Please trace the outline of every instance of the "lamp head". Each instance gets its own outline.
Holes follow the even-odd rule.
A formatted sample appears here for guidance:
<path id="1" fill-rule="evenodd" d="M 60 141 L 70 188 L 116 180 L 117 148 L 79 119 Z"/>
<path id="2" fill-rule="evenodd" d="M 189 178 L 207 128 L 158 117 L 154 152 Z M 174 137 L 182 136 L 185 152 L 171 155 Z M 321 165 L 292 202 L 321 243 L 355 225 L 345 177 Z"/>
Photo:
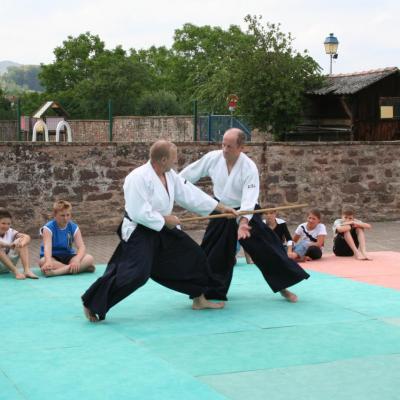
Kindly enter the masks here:
<path id="1" fill-rule="evenodd" d="M 326 38 L 324 42 L 325 50 L 326 54 L 332 55 L 333 54 L 337 54 L 338 44 L 339 44 L 338 40 L 334 35 L 333 33 L 330 33 L 328 37 Z"/>

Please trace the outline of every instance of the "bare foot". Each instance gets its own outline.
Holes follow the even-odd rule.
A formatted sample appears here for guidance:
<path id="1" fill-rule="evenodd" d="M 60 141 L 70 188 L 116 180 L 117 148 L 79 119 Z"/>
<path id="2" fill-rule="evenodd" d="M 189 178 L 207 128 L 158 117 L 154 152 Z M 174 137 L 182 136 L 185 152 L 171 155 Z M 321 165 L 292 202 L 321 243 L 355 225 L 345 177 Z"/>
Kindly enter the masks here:
<path id="1" fill-rule="evenodd" d="M 19 272 L 16 272 L 15 274 L 15 278 L 19 280 L 21 280 L 25 279 L 25 275 Z"/>
<path id="2" fill-rule="evenodd" d="M 364 258 L 362 259 L 367 260 L 372 260 L 372 257 L 369 256 L 368 253 L 363 252 L 362 254 Z"/>
<path id="3" fill-rule="evenodd" d="M 83 306 L 84 314 L 86 317 L 90 322 L 97 322 L 99 321 L 98 317 L 87 308 L 88 307 Z"/>
<path id="4" fill-rule="evenodd" d="M 210 309 L 219 309 L 223 308 L 225 304 L 224 302 L 220 302 L 216 303 L 209 301 L 204 297 L 204 293 L 202 295 L 193 299 L 193 303 L 192 308 L 193 310 Z"/>
<path id="5" fill-rule="evenodd" d="M 38 279 L 40 278 L 31 271 L 28 272 L 25 272 L 24 274 L 26 278 L 34 279 Z"/>
<path id="6" fill-rule="evenodd" d="M 286 289 L 282 290 L 281 289 L 280 294 L 288 301 L 294 303 L 298 301 L 298 299 L 297 295 L 293 293 Z"/>
<path id="7" fill-rule="evenodd" d="M 89 266 L 86 270 L 86 272 L 90 272 L 91 273 L 95 272 L 95 268 L 96 269 L 94 265 Z"/>
<path id="8" fill-rule="evenodd" d="M 254 263 L 251 257 L 246 253 L 245 252 L 245 257 L 247 265 L 248 264 L 254 264 Z"/>
<path id="9" fill-rule="evenodd" d="M 68 265 L 62 266 L 64 267 L 54 269 L 42 270 L 42 271 L 45 275 L 47 277 L 55 276 L 64 275 L 70 274 L 70 268 Z"/>
<path id="10" fill-rule="evenodd" d="M 354 257 L 358 260 L 365 260 L 365 256 L 360 252 L 356 252 L 355 254 L 354 252 Z"/>

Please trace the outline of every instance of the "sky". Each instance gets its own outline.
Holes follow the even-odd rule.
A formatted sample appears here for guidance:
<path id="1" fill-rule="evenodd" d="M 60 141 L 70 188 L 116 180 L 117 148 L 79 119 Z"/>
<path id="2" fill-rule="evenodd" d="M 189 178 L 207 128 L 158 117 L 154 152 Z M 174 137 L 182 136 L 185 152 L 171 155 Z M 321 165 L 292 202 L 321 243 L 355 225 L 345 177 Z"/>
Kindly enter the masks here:
<path id="1" fill-rule="evenodd" d="M 146 1 L 128 0 L 0 0 L 0 61 L 9 60 L 23 64 L 47 64 L 54 61 L 53 50 L 70 36 L 75 37 L 88 31 L 99 36 L 110 50 L 120 44 L 125 50 L 145 48 L 152 46 L 172 46 L 175 29 L 180 29 L 186 22 L 201 26 L 207 25 L 219 26 L 225 29 L 232 25 L 238 25 L 245 31 L 244 17 L 248 14 L 262 16 L 264 22 L 280 23 L 282 32 L 290 32 L 294 38 L 293 47 L 301 52 L 306 49 L 321 67 L 323 73 L 329 73 L 329 56 L 325 54 L 323 43 L 328 34 L 333 32 L 339 41 L 338 58 L 333 64 L 333 73 L 347 73 L 395 66 L 400 67 L 400 1 L 396 0 L 353 0 L 308 1 L 288 0 L 150 0 Z"/>

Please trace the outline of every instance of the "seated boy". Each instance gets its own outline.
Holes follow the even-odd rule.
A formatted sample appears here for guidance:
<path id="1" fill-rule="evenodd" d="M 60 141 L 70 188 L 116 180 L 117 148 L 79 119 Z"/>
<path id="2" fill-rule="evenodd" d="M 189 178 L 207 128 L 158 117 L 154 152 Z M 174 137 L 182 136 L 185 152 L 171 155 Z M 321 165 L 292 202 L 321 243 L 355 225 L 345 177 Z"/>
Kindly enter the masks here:
<path id="1" fill-rule="evenodd" d="M 81 233 L 77 224 L 71 221 L 72 213 L 72 205 L 67 201 L 60 200 L 54 203 L 53 208 L 54 219 L 50 221 L 39 230 L 43 238 L 43 242 L 41 246 L 39 266 L 44 275 L 49 276 L 53 276 L 69 274 L 76 274 L 82 272 L 95 272 L 94 261 L 93 256 L 86 254 L 86 250 Z M 76 250 L 72 246 L 75 242 Z"/>
<path id="2" fill-rule="evenodd" d="M 278 236 L 287 251 L 288 245 L 293 245 L 292 237 L 287 226 L 286 221 L 282 219 L 277 217 L 277 213 L 275 209 L 270 211 L 263 214 L 263 222 Z M 245 250 L 244 253 L 247 264 L 252 264 L 254 263 Z"/>
<path id="3" fill-rule="evenodd" d="M 333 225 L 334 241 L 333 251 L 336 256 L 342 256 L 346 257 L 355 256 L 356 259 L 361 260 L 371 260 L 366 251 L 366 243 L 364 229 L 371 229 L 371 225 L 363 222 L 354 218 L 354 211 L 352 207 L 347 206 L 342 209 L 342 218 L 335 220 Z"/>
<path id="4" fill-rule="evenodd" d="M 288 228 L 285 220 L 277 217 L 277 211 L 273 210 L 263 214 L 263 222 L 278 236 L 285 248 L 287 248 L 288 244 L 292 244 L 293 240 Z"/>
<path id="5" fill-rule="evenodd" d="M 23 279 L 28 278 L 35 279 L 39 278 L 30 270 L 30 265 L 28 245 L 30 241 L 30 236 L 19 232 L 12 228 L 11 229 L 12 216 L 6 209 L 0 209 L 0 273 L 11 272 L 14 274 L 16 279 Z M 23 266 L 24 272 L 23 274 L 18 271 L 17 264 L 20 257 Z"/>
<path id="6" fill-rule="evenodd" d="M 321 223 L 321 215 L 320 211 L 316 209 L 313 209 L 309 211 L 307 218 L 307 222 L 300 224 L 295 231 L 293 238 L 293 244 L 288 242 L 288 257 L 298 261 L 309 261 L 319 259 L 321 258 L 324 245 L 325 238 L 327 234 L 325 225 Z"/>

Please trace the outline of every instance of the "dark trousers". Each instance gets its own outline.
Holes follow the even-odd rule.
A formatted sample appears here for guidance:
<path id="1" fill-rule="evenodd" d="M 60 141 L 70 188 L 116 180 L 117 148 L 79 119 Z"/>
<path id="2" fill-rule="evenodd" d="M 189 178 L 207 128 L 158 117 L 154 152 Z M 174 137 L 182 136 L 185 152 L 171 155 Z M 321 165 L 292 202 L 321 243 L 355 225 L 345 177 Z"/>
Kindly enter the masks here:
<path id="1" fill-rule="evenodd" d="M 193 298 L 199 296 L 218 284 L 211 279 L 210 268 L 203 250 L 185 233 L 177 229 L 164 228 L 159 232 L 147 228 L 139 224 L 127 242 L 121 241 L 110 260 L 103 276 L 97 279 L 82 297 L 84 305 L 93 313 L 98 315 L 100 319 L 104 319 L 109 309 L 146 283 L 149 278 L 168 288 L 188 295 Z"/>
<path id="2" fill-rule="evenodd" d="M 288 258 L 286 250 L 278 237 L 267 225 L 263 223 L 259 214 L 254 214 L 250 221 L 251 231 L 251 237 L 240 241 L 240 243 L 244 249 L 251 257 L 255 264 L 260 270 L 264 278 L 274 293 L 298 283 L 304 279 L 309 278 L 309 274 L 300 267 L 295 261 Z M 234 266 L 236 262 L 235 256 L 236 252 L 237 232 L 238 226 L 235 219 L 212 219 L 207 228 L 201 245 L 207 256 L 213 275 L 221 283 L 218 294 L 212 297 L 224 300 L 228 300 L 226 296 L 229 289 L 232 278 Z"/>
<path id="3" fill-rule="evenodd" d="M 347 243 L 344 237 L 344 233 L 337 233 L 336 237 L 334 238 L 334 242 L 333 251 L 336 256 L 340 256 L 349 257 L 354 255 L 354 253 Z M 354 241 L 355 245 L 358 249 L 359 243 L 357 234 L 355 228 L 351 228 L 350 233 Z"/>

